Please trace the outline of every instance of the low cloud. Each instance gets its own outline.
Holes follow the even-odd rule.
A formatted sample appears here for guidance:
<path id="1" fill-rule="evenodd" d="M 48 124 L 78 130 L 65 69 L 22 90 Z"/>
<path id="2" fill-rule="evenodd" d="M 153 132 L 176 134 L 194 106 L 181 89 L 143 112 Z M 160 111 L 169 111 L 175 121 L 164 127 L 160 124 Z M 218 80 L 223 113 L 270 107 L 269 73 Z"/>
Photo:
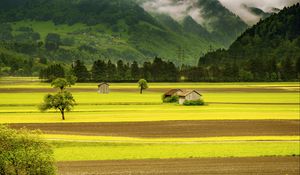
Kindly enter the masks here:
<path id="1" fill-rule="evenodd" d="M 143 2 L 142 6 L 146 11 L 155 13 L 166 14 L 170 16 L 175 20 L 180 21 L 184 19 L 185 17 L 190 16 L 196 21 L 200 24 L 204 24 L 205 22 L 201 14 L 201 7 L 197 4 L 198 0 L 137 0 Z M 298 2 L 300 2 L 300 0 L 218 0 L 221 4 L 232 12 L 237 15 L 243 20 L 250 25 L 252 25 L 256 23 L 260 20 L 260 16 L 258 16 L 250 12 L 246 7 L 255 7 L 261 9 L 266 12 L 271 12 L 273 8 L 282 9 L 286 6 L 289 6 Z"/>
<path id="2" fill-rule="evenodd" d="M 144 2 L 142 6 L 146 11 L 163 14 L 166 14 L 170 16 L 174 19 L 178 21 L 182 21 L 185 17 L 190 16 L 196 21 L 201 24 L 203 22 L 203 18 L 201 16 L 201 9 L 197 7 L 197 0 L 149 0 L 145 2 Z"/>
<path id="3" fill-rule="evenodd" d="M 261 9 L 266 12 L 271 12 L 273 7 L 274 8 L 282 9 L 286 6 L 289 6 L 298 2 L 300 1 L 298 0 L 219 0 L 220 3 L 232 12 L 239 16 L 242 19 L 247 23 L 251 25 L 256 23 L 259 21 L 260 17 L 253 14 L 243 5 L 245 5 L 249 7 L 255 7 Z"/>

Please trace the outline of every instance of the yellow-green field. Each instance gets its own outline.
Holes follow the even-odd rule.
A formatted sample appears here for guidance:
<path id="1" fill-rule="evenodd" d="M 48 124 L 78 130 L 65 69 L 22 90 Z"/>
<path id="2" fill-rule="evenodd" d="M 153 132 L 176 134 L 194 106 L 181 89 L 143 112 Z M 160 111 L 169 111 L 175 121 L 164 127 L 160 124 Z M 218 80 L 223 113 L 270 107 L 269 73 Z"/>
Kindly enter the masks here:
<path id="1" fill-rule="evenodd" d="M 97 94 L 97 83 L 80 83 L 70 88 L 78 104 L 72 112 L 66 114 L 66 121 L 62 121 L 58 112 L 52 110 L 44 113 L 40 112 L 37 107 L 42 101 L 45 94 L 52 90 L 49 84 L 39 82 L 37 78 L 4 77 L 0 79 L 0 124 L 17 124 L 34 123 L 38 124 L 49 123 L 62 123 L 67 125 L 71 123 L 83 123 L 112 122 L 119 123 L 126 122 L 175 121 L 244 120 L 256 121 L 261 120 L 299 120 L 299 108 L 300 100 L 298 83 L 175 83 L 149 83 L 150 89 L 140 95 L 136 83 L 111 83 L 112 92 L 107 95 Z M 300 155 L 299 135 L 250 136 L 206 137 L 195 138 L 185 137 L 150 138 L 132 137 L 71 135 L 67 133 L 47 134 L 41 137 L 54 143 L 56 161 L 91 160 L 145 159 L 217 157 L 244 157 L 267 156 L 283 156 Z M 176 104 L 162 104 L 161 97 L 164 91 L 172 88 L 198 89 L 202 94 L 207 105 L 194 107 L 183 106 Z"/>
<path id="2" fill-rule="evenodd" d="M 56 145 L 55 154 L 56 159 L 60 161 L 85 160 L 112 160 L 145 159 L 151 159 L 188 158 L 218 157 L 245 157 L 268 156 L 276 156 L 299 155 L 299 142 L 277 142 L 271 143 L 251 142 L 249 143 L 216 143 L 188 144 L 121 144 L 99 143 L 61 143 Z"/>

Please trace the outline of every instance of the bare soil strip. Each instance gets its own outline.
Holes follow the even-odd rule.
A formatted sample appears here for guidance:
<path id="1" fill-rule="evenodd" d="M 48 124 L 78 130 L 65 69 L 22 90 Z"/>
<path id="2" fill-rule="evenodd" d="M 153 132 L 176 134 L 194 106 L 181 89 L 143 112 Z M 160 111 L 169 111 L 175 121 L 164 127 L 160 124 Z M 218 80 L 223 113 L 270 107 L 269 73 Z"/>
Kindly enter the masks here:
<path id="1" fill-rule="evenodd" d="M 40 129 L 46 133 L 51 134 L 87 135 L 94 136 L 113 136 L 134 137 L 157 138 L 167 137 L 182 138 L 210 137 L 229 136 L 295 136 L 300 135 L 300 120 L 225 120 L 217 121 L 169 121 L 147 122 L 134 122 L 100 123 L 66 123 L 34 124 L 11 124 L 10 127 L 18 129 L 24 127 L 31 129 Z"/>
<path id="2" fill-rule="evenodd" d="M 288 93 L 299 93 L 300 88 L 296 89 L 290 90 L 283 88 L 273 87 L 275 88 L 271 87 L 265 88 L 267 87 L 249 88 L 228 88 L 224 87 L 226 88 L 204 88 L 198 89 L 199 91 L 203 93 L 216 92 L 230 92 L 234 93 L 239 92 L 247 92 L 252 93 L 250 92 L 257 93 Z M 52 88 L 0 88 L 0 93 L 23 93 L 42 92 L 55 92 L 56 90 Z M 70 88 L 71 93 L 72 92 L 97 92 L 97 87 L 94 88 L 96 89 L 90 88 Z M 139 88 L 126 88 L 114 89 L 114 88 L 110 90 L 113 92 L 139 92 Z M 146 91 L 152 92 L 156 92 L 163 93 L 169 90 L 171 88 L 151 88 L 153 89 L 149 89 Z"/>
<path id="3" fill-rule="evenodd" d="M 109 161 L 86 161 L 64 162 L 57 162 L 59 174 L 64 175 L 105 175 L 145 175 L 178 175 L 221 174 L 232 174 L 239 175 L 243 174 L 278 175 L 286 174 L 291 175 L 299 175 L 300 171 L 299 169 L 300 157 L 258 157 L 254 158 L 213 158 L 191 159 L 178 159 L 156 160 L 131 160 Z"/>

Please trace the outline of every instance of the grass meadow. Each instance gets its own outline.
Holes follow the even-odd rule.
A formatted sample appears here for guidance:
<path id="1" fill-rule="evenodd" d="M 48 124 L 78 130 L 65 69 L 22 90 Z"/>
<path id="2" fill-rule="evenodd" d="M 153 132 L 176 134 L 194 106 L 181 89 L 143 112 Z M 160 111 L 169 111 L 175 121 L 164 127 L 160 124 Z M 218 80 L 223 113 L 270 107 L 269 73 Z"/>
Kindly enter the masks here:
<path id="1" fill-rule="evenodd" d="M 80 83 L 70 88 L 76 100 L 77 105 L 72 112 L 66 113 L 66 121 L 62 121 L 58 112 L 52 110 L 44 113 L 40 112 L 37 107 L 42 101 L 45 94 L 52 92 L 49 84 L 40 82 L 35 78 L 4 77 L 0 79 L 0 124 L 19 123 L 61 123 L 100 122 L 132 122 L 196 120 L 299 120 L 299 106 L 300 102 L 299 89 L 299 84 L 295 83 L 149 83 L 150 89 L 141 95 L 135 83 L 111 83 L 112 93 L 105 95 L 97 94 L 97 83 Z M 258 136 L 191 138 L 144 138 L 122 137 L 45 134 L 41 137 L 53 143 L 56 161 L 95 160 L 145 159 L 217 157 L 243 157 L 300 155 L 299 136 Z M 176 104 L 162 104 L 161 97 L 163 92 L 172 88 L 198 89 L 202 93 L 207 106 L 189 107 Z"/>

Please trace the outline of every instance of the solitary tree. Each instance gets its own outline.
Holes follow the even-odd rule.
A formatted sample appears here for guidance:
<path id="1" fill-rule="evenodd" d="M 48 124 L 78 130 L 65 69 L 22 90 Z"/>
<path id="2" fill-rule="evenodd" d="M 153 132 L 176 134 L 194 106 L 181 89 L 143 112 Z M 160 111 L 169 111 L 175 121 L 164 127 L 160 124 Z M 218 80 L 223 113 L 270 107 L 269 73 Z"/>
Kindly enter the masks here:
<path id="1" fill-rule="evenodd" d="M 61 92 L 62 91 L 66 89 L 65 88 L 70 86 L 71 85 L 66 79 L 62 78 L 58 78 L 54 80 L 51 84 L 51 86 L 55 88 L 59 88 Z"/>
<path id="2" fill-rule="evenodd" d="M 67 79 L 62 78 L 58 78 L 54 80 L 51 84 L 51 86 L 55 88 L 59 88 L 61 92 L 62 91 L 65 90 L 66 87 L 71 87 L 71 85 L 74 85 L 77 79 L 76 77 L 71 75 L 72 76 L 68 76 Z"/>
<path id="3" fill-rule="evenodd" d="M 148 84 L 146 80 L 144 79 L 140 79 L 138 82 L 138 83 L 140 90 L 140 94 L 144 93 L 143 92 L 143 90 L 148 89 Z"/>
<path id="4" fill-rule="evenodd" d="M 39 107 L 40 110 L 43 111 L 43 112 L 48 110 L 51 109 L 59 110 L 61 114 L 62 120 L 65 120 L 65 111 L 71 111 L 76 104 L 75 100 L 71 93 L 65 90 L 65 89 L 67 86 L 71 86 L 71 83 L 64 79 L 57 79 L 52 82 L 52 86 L 53 86 L 60 89 L 60 92 L 57 93 L 53 95 L 52 94 L 48 94 L 44 97 L 44 101 Z"/>

